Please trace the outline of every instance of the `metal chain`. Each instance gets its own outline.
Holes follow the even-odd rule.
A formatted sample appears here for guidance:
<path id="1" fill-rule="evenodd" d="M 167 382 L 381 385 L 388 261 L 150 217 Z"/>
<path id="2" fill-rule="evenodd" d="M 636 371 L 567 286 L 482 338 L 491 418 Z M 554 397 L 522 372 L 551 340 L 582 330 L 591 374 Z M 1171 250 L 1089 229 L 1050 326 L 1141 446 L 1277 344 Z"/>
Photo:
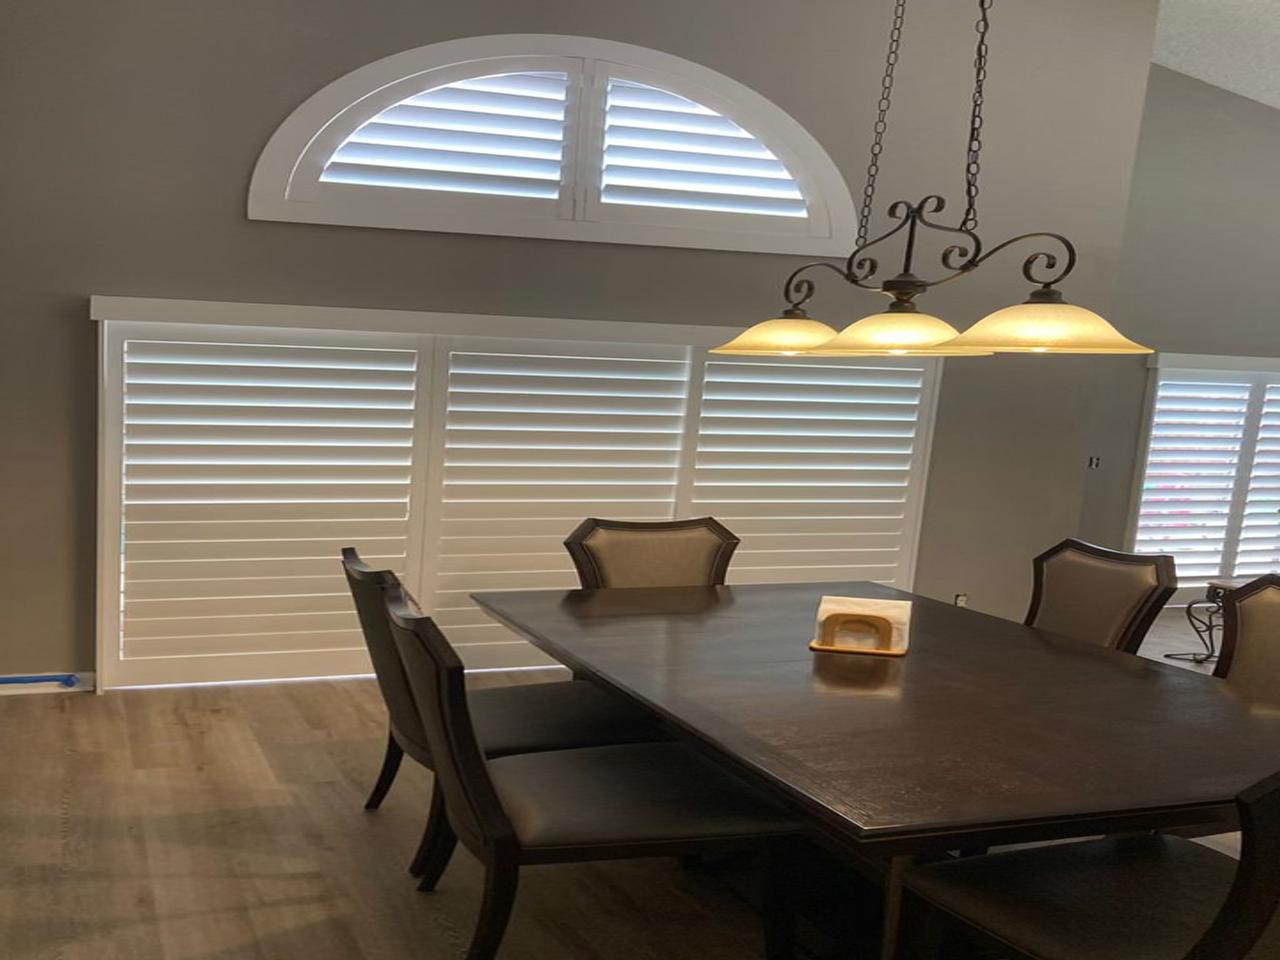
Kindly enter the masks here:
<path id="1" fill-rule="evenodd" d="M 980 157 L 982 146 L 983 107 L 988 55 L 987 35 L 989 30 L 989 11 L 994 0 L 978 0 L 979 16 L 975 24 L 977 43 L 974 61 L 975 78 L 972 99 L 971 119 L 968 139 L 965 178 L 966 209 L 960 225 L 965 230 L 975 230 L 978 224 L 977 203 L 979 193 Z"/>
<path id="2" fill-rule="evenodd" d="M 895 0 L 893 19 L 889 37 L 889 42 L 877 111 L 873 137 L 858 223 L 857 246 L 862 247 L 866 242 L 879 169 L 879 160 L 883 150 L 883 140 L 887 125 L 887 116 L 890 108 L 894 76 L 899 57 L 899 50 L 905 14 L 906 0 Z"/>

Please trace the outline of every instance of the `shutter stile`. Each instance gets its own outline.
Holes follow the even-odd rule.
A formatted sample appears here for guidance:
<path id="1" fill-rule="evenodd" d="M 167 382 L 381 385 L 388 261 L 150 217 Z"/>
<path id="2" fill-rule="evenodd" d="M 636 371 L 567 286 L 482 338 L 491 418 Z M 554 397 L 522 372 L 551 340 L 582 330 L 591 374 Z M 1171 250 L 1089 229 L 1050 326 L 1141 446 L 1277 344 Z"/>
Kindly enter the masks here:
<path id="1" fill-rule="evenodd" d="M 1257 576 L 1280 570 L 1280 384 L 1266 384 L 1253 463 L 1250 475 L 1234 571 L 1234 576 Z"/>

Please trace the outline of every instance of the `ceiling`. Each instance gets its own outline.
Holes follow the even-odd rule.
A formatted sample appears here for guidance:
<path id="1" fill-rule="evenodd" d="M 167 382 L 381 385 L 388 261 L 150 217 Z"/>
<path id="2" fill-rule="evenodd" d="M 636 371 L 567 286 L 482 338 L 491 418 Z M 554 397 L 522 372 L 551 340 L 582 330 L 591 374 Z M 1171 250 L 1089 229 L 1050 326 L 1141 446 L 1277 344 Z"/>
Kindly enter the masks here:
<path id="1" fill-rule="evenodd" d="M 1158 64 L 1280 109 L 1280 0 L 1161 0 L 1153 61 Z"/>

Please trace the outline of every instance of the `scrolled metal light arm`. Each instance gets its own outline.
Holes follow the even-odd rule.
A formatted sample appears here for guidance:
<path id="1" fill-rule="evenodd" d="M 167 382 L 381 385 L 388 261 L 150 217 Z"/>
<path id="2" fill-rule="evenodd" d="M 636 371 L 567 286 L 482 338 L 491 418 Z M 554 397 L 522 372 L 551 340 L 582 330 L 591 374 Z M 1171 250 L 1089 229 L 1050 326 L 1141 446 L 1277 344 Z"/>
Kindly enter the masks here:
<path id="1" fill-rule="evenodd" d="M 1053 232 L 1032 232 L 1013 237 L 987 249 L 974 231 L 963 226 L 955 227 L 932 220 L 929 215 L 945 210 L 945 199 L 938 195 L 928 195 L 915 204 L 904 200 L 895 201 L 888 209 L 889 218 L 898 222 L 888 230 L 854 249 L 842 266 L 828 261 L 817 261 L 805 264 L 793 271 L 784 284 L 784 298 L 790 309 L 799 311 L 816 293 L 816 281 L 802 275 L 817 268 L 829 269 L 854 286 L 883 293 L 905 304 L 931 288 L 972 272 L 998 253 L 1015 244 L 1034 239 L 1050 240 L 1060 245 L 1062 251 L 1039 250 L 1024 259 L 1021 273 L 1030 282 L 1047 290 L 1065 279 L 1076 268 L 1077 250 L 1067 237 Z M 921 278 L 914 273 L 917 236 L 921 228 L 960 235 L 964 240 L 945 247 L 940 256 L 941 264 L 949 273 L 934 279 Z M 879 282 L 873 280 L 879 270 L 879 260 L 867 252 L 905 231 L 906 236 L 901 268 L 897 275 Z"/>

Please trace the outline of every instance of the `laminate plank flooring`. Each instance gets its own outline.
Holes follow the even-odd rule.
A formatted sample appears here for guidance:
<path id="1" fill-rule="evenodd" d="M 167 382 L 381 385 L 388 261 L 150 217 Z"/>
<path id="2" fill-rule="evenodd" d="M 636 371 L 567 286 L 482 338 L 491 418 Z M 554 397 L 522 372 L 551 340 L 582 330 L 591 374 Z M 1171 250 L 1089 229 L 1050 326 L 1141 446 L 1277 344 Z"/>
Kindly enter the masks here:
<path id="1" fill-rule="evenodd" d="M 453 960 L 464 952 L 480 897 L 479 865 L 460 848 L 436 893 L 420 895 L 405 870 L 423 824 L 431 776 L 407 759 L 381 811 L 366 813 L 361 806 L 380 764 L 386 718 L 373 681 L 340 681 L 0 698 L 0 958 L 18 960 Z M 716 878 L 666 859 L 529 868 L 522 876 L 520 896 L 502 953 L 503 960 L 708 960 L 762 957 L 758 920 L 748 907 Z M 561 678 L 550 672 L 482 676 L 480 685 Z"/>

